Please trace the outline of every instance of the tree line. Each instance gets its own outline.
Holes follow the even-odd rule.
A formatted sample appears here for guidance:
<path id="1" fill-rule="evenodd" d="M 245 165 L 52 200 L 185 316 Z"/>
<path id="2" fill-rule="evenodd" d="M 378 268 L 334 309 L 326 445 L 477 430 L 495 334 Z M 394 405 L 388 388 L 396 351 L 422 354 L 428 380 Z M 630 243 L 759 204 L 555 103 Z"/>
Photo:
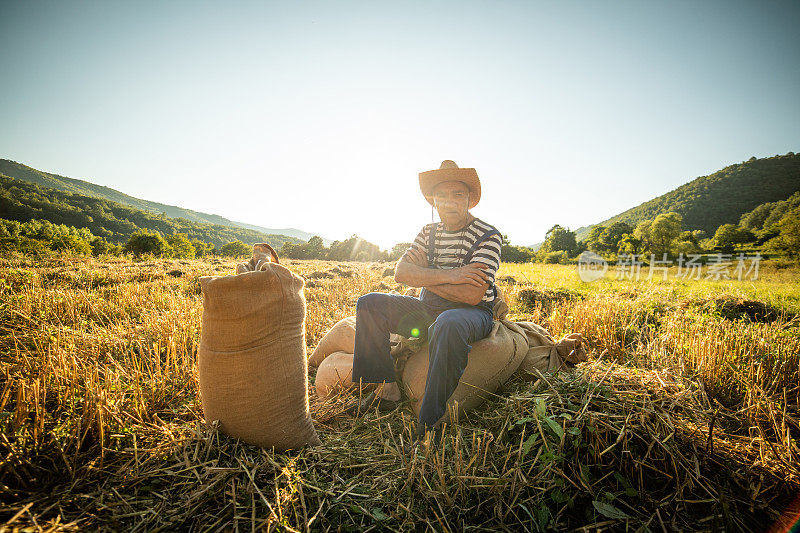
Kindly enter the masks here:
<path id="1" fill-rule="evenodd" d="M 268 235 L 252 230 L 192 222 L 149 213 L 109 201 L 55 190 L 0 175 L 0 242 L 0 250 L 15 250 L 28 254 L 41 254 L 51 250 L 95 255 L 128 253 L 161 257 L 190 258 L 214 255 L 230 257 L 249 256 L 254 242 L 269 242 L 284 258 L 346 261 L 395 261 L 404 253 L 411 243 L 397 243 L 389 252 L 355 235 L 326 247 L 320 236 L 314 236 L 307 242 L 281 235 Z M 800 191 L 785 200 L 763 203 L 741 215 L 738 224 L 720 224 L 710 236 L 704 229 L 684 229 L 692 226 L 676 211 L 662 213 L 634 224 L 620 220 L 592 227 L 584 240 L 578 240 L 575 232 L 556 224 L 546 232 L 544 243 L 537 251 L 530 247 L 512 245 L 504 234 L 502 244 L 503 262 L 521 263 L 525 262 L 568 263 L 586 249 L 612 259 L 620 254 L 669 255 L 732 251 L 747 248 L 779 253 L 792 257 L 800 256 Z"/>
<path id="2" fill-rule="evenodd" d="M 166 235 L 144 229 L 135 231 L 124 243 L 119 244 L 110 242 L 104 238 L 94 234 L 87 228 L 79 228 L 36 219 L 25 222 L 12 220 L 0 219 L 0 251 L 16 251 L 27 255 L 41 256 L 53 251 L 81 255 L 117 255 L 129 253 L 139 256 L 147 255 L 170 258 L 190 258 L 214 255 L 238 257 L 244 249 L 249 256 L 252 247 L 240 241 L 232 241 L 217 249 L 213 244 L 189 238 L 186 233 L 177 233 Z"/>
<path id="3" fill-rule="evenodd" d="M 291 258 L 302 259 L 322 259 L 342 261 L 352 260 L 361 261 L 397 261 L 412 244 L 408 242 L 397 243 L 388 251 L 381 251 L 377 245 L 368 242 L 354 234 L 349 239 L 342 241 L 334 241 L 330 247 L 325 247 L 321 238 L 317 236 L 311 238 L 307 243 L 295 244 L 285 244 L 281 250 L 281 255 Z M 529 247 L 510 245 L 507 236 L 503 235 L 501 255 L 504 262 L 522 263 L 532 261 L 536 256 L 536 252 Z"/>
<path id="4" fill-rule="evenodd" d="M 124 243 L 113 243 L 85 228 L 79 228 L 36 219 L 25 222 L 0 219 L 0 251 L 16 251 L 29 255 L 40 256 L 52 251 L 83 255 L 118 255 L 128 253 L 137 256 L 150 256 L 168 258 L 189 258 L 215 256 L 238 258 L 250 256 L 253 245 L 237 240 L 230 241 L 219 247 L 179 232 L 165 235 L 160 232 L 143 229 L 134 231 Z M 411 243 L 397 243 L 390 251 L 383 251 L 377 245 L 353 234 L 349 239 L 333 242 L 327 247 L 320 236 L 314 236 L 307 242 L 295 243 L 287 242 L 277 249 L 280 256 L 288 258 L 345 261 L 396 261 L 410 247 Z M 526 247 L 509 245 L 507 236 L 503 236 L 503 260 L 507 262 L 526 262 L 535 258 L 536 252 Z"/>
<path id="5" fill-rule="evenodd" d="M 27 255 L 40 256 L 52 251 L 83 255 L 119 255 L 128 253 L 137 256 L 149 256 L 167 258 L 189 258 L 215 256 L 235 258 L 249 257 L 252 252 L 252 244 L 237 240 L 230 241 L 218 247 L 211 243 L 190 237 L 185 233 L 163 234 L 157 231 L 142 229 L 133 232 L 125 242 L 119 244 L 110 242 L 101 236 L 95 235 L 87 228 L 79 228 L 36 219 L 25 222 L 0 219 L 0 251 L 16 251 Z M 324 246 L 322 238 L 316 235 L 304 243 L 286 243 L 277 249 L 282 257 L 302 259 L 323 259 L 341 261 L 378 261 L 391 259 L 393 253 L 383 251 L 376 245 L 354 235 L 347 240 L 333 242 L 330 247 Z"/>

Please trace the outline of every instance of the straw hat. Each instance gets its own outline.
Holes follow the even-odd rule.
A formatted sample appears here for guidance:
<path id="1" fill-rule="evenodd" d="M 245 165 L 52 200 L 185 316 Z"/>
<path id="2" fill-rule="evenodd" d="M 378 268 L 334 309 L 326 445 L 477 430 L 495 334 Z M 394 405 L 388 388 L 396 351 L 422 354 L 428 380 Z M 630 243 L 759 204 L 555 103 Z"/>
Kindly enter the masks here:
<path id="1" fill-rule="evenodd" d="M 470 202 L 469 209 L 473 208 L 479 202 L 481 194 L 481 185 L 475 168 L 459 168 L 457 164 L 451 160 L 446 160 L 441 163 L 440 169 L 423 172 L 419 174 L 419 184 L 422 192 L 428 202 L 433 206 L 433 191 L 438 184 L 448 181 L 459 181 L 464 183 L 468 188 L 470 192 Z"/>

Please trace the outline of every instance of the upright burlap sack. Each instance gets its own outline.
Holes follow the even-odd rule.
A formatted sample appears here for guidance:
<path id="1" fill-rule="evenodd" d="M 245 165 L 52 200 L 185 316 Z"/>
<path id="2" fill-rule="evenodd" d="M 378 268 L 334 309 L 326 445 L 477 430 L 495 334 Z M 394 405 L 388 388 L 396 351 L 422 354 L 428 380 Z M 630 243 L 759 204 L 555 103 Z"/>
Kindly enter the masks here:
<path id="1" fill-rule="evenodd" d="M 448 401 L 448 413 L 451 405 L 457 404 L 458 413 L 475 408 L 497 391 L 500 386 L 507 381 L 517 369 L 528 351 L 528 343 L 524 332 L 513 323 L 494 321 L 493 328 L 489 336 L 472 344 L 472 348 L 468 355 L 468 363 L 457 387 Z M 429 353 L 427 342 L 423 348 L 407 358 L 402 369 L 402 381 L 416 414 L 419 415 L 424 394 L 429 364 Z"/>
<path id="2" fill-rule="evenodd" d="M 219 420 L 221 429 L 231 436 L 252 444 L 281 451 L 319 443 L 310 415 L 307 391 L 307 362 L 305 348 L 305 302 L 302 279 L 280 264 L 269 262 L 258 271 L 223 277 L 201 277 L 200 282 L 204 298 L 203 324 L 198 355 L 201 399 L 206 422 Z"/>

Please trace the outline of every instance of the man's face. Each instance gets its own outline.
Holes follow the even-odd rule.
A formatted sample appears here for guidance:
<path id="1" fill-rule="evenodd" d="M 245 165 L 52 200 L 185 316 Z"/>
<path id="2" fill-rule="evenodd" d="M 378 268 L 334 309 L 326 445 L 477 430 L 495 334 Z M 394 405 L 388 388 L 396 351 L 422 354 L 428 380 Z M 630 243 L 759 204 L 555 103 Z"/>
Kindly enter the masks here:
<path id="1" fill-rule="evenodd" d="M 442 221 L 456 221 L 466 217 L 469 205 L 469 189 L 463 182 L 457 181 L 447 181 L 439 184 L 433 189 L 433 196 L 434 204 Z"/>

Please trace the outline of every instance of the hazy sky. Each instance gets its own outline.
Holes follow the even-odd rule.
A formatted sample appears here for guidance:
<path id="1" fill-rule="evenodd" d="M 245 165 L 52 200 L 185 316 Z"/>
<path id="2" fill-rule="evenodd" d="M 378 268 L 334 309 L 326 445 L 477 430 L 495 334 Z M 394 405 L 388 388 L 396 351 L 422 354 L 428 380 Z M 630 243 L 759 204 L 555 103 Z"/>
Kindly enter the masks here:
<path id="1" fill-rule="evenodd" d="M 0 0 L 0 156 L 44 170 L 105 185 L 135 196 L 268 227 L 295 227 L 338 240 L 356 233 L 385 247 L 411 239 L 432 214 L 418 190 L 417 173 L 438 167 L 444 158 L 478 169 L 484 197 L 472 213 L 497 227 L 518 245 L 539 242 L 553 223 L 575 228 L 600 221 L 700 176 L 746 159 L 800 151 L 800 2 L 675 2 L 373 2 L 51 2 Z"/>

